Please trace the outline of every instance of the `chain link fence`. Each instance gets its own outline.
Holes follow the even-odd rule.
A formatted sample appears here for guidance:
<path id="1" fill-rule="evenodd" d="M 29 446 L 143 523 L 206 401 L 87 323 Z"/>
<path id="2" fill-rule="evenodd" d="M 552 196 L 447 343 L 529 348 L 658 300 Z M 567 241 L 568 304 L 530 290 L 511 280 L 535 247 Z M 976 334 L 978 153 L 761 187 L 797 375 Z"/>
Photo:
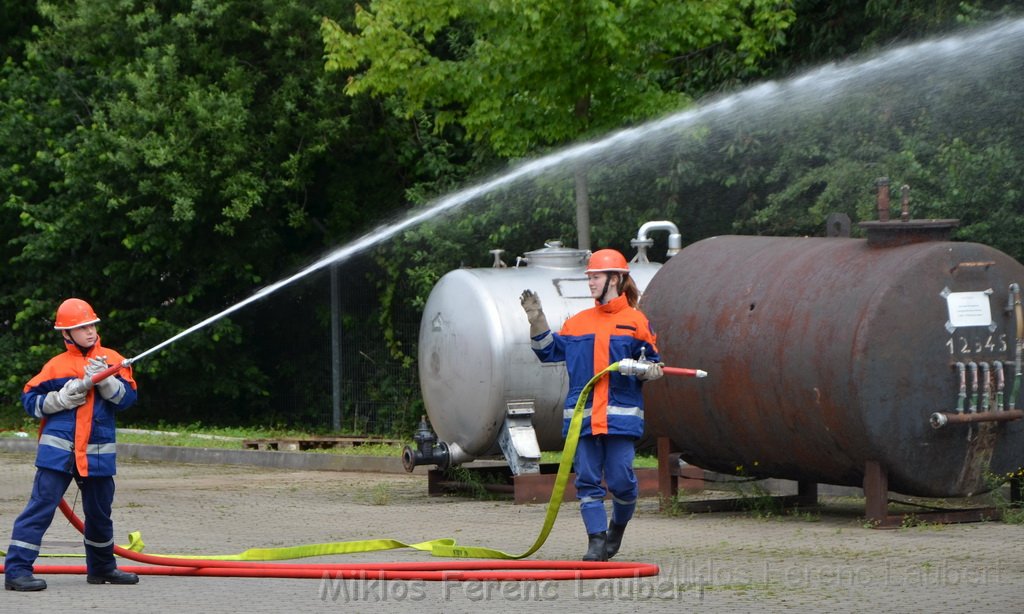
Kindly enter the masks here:
<path id="1" fill-rule="evenodd" d="M 419 314 L 410 309 L 403 310 L 391 320 L 392 337 L 388 339 L 380 322 L 382 306 L 370 280 L 375 268 L 369 258 L 361 258 L 329 271 L 294 291 L 299 295 L 290 301 L 282 301 L 275 307 L 290 312 L 300 307 L 317 326 L 310 342 L 295 350 L 306 356 L 310 369 L 310 381 L 294 392 L 298 407 L 292 407 L 289 413 L 298 426 L 361 435 L 410 436 L 422 411 L 415 357 L 419 326 Z M 332 275 L 336 284 L 335 300 L 331 291 Z M 338 324 L 337 339 L 332 329 L 332 320 Z M 338 345 L 338 356 L 333 355 L 335 341 Z M 399 287 L 398 294 L 407 289 Z"/>
<path id="2" fill-rule="evenodd" d="M 392 334 L 388 339 L 381 321 L 382 307 L 373 280 L 379 271 L 369 256 L 306 277 L 285 287 L 231 315 L 232 322 L 240 328 L 244 341 L 239 351 L 249 352 L 256 369 L 252 374 L 252 390 L 238 391 L 227 389 L 204 397 L 188 396 L 180 382 L 161 379 L 146 381 L 145 372 L 140 372 L 142 395 L 129 420 L 150 424 L 163 423 L 171 425 L 197 422 L 217 426 L 246 426 L 309 430 L 317 433 L 410 438 L 423 411 L 415 359 L 420 314 L 409 308 L 390 318 Z M 201 368 L 202 377 L 219 378 L 224 366 L 206 362 Z M 334 355 L 332 321 L 339 325 L 338 356 Z M 331 276 L 337 279 L 336 303 L 332 305 Z M 199 353 L 196 362 L 204 362 Z"/>

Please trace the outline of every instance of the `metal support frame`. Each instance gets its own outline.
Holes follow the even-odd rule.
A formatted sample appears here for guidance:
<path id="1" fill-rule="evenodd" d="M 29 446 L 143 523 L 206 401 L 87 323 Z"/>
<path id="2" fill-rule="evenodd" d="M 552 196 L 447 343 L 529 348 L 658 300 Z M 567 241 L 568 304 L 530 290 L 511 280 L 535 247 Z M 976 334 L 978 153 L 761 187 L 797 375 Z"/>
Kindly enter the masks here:
<path id="1" fill-rule="evenodd" d="M 540 473 L 513 475 L 508 466 L 496 461 L 489 466 L 451 468 L 446 470 L 433 469 L 428 472 L 428 495 L 438 496 L 456 493 L 469 494 L 478 493 L 483 490 L 496 495 L 511 495 L 515 504 L 542 503 L 550 499 L 557 475 L 558 465 L 554 463 L 542 463 L 539 467 Z M 635 469 L 640 497 L 658 496 L 657 481 L 657 471 L 653 469 Z M 563 501 L 572 501 L 576 499 L 575 474 L 570 472 L 563 496 Z"/>
<path id="2" fill-rule="evenodd" d="M 456 468 L 444 470 L 436 469 L 428 471 L 428 495 L 435 496 L 457 493 L 471 493 L 482 489 L 498 495 L 511 495 L 515 504 L 544 502 L 550 498 L 558 467 L 552 463 L 540 464 L 539 473 L 514 475 L 504 463 L 496 461 L 489 466 Z M 877 528 L 899 528 L 911 517 L 935 523 L 959 523 L 1001 519 L 1001 511 L 994 507 L 889 514 L 888 505 L 888 473 L 878 461 L 866 461 L 864 475 L 865 515 L 871 526 Z M 668 437 L 661 437 L 657 439 L 658 469 L 635 469 L 642 497 L 659 496 L 661 509 L 677 498 L 679 491 L 698 492 L 704 489 L 705 470 L 689 465 L 681 465 Z M 697 500 L 673 504 L 676 510 L 694 513 L 744 510 L 749 505 L 743 498 Z M 810 481 L 798 481 L 797 495 L 780 495 L 772 498 L 784 507 L 812 507 L 818 502 L 818 483 Z M 1010 482 L 1010 498 L 1012 505 L 1022 502 L 1022 480 L 1013 478 Z M 574 474 L 570 474 L 563 501 L 575 500 Z"/>
<path id="3" fill-rule="evenodd" d="M 863 487 L 866 500 L 865 510 L 868 523 L 874 528 L 899 528 L 912 518 L 940 524 L 975 522 L 1001 519 L 1001 511 L 993 506 L 955 510 L 933 510 L 909 513 L 889 513 L 888 504 L 888 472 L 878 461 L 866 461 Z"/>
<path id="4" fill-rule="evenodd" d="M 707 472 L 697 467 L 680 463 L 680 454 L 675 451 L 669 437 L 658 437 L 657 442 L 659 490 L 661 510 L 665 508 L 671 500 L 676 509 L 692 513 L 703 512 L 737 511 L 749 508 L 749 499 L 734 497 L 718 499 L 686 501 L 681 502 L 677 500 L 680 487 L 689 492 L 698 492 L 704 489 L 704 482 Z M 811 507 L 817 505 L 818 490 L 817 483 L 808 481 L 798 481 L 798 491 L 796 495 L 773 495 L 772 500 L 778 502 L 783 508 L 794 507 Z"/>

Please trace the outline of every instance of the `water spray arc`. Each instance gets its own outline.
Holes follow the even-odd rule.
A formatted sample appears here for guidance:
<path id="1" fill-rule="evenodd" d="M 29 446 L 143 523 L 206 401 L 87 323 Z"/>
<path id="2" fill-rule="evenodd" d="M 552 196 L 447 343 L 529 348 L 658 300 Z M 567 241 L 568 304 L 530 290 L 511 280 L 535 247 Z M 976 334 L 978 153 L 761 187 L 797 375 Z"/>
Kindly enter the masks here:
<path id="1" fill-rule="evenodd" d="M 509 187 L 520 181 L 588 159 L 599 160 L 636 144 L 663 146 L 677 139 L 680 132 L 714 119 L 731 122 L 743 108 L 757 108 L 769 113 L 782 113 L 800 109 L 793 100 L 808 98 L 808 88 L 813 87 L 815 105 L 825 102 L 866 79 L 882 81 L 899 77 L 900 70 L 925 58 L 959 68 L 961 50 L 968 48 L 979 57 L 1006 55 L 1010 43 L 1024 38 L 1024 19 L 1005 21 L 984 30 L 903 47 L 852 65 L 829 65 L 785 81 L 771 81 L 706 103 L 699 107 L 682 111 L 529 161 L 525 162 L 489 179 L 429 203 L 426 208 L 384 225 L 339 248 L 297 272 L 257 291 L 249 297 L 213 315 L 125 361 L 127 366 L 319 270 L 347 259 L 437 216 L 453 212 L 480 196 L 487 195 Z"/>
<path id="2" fill-rule="evenodd" d="M 481 195 L 490 193 L 508 186 L 521 179 L 538 174 L 567 162 L 636 141 L 651 132 L 666 129 L 684 121 L 694 113 L 690 112 L 668 118 L 652 125 L 634 129 L 624 130 L 596 142 L 579 145 L 558 153 L 523 164 L 495 178 L 457 192 L 439 200 L 424 210 L 407 216 L 399 221 L 379 227 L 333 252 L 295 273 L 257 291 L 252 295 L 207 318 L 121 363 L 125 367 L 265 297 L 330 265 L 344 261 L 402 232 L 435 217 L 455 210 Z"/>

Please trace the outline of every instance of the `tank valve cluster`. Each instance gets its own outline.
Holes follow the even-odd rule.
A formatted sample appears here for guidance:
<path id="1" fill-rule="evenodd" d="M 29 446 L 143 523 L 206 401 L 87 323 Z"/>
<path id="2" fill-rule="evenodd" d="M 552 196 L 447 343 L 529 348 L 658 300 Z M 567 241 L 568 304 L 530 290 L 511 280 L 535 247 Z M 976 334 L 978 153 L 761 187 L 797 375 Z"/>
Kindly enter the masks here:
<path id="1" fill-rule="evenodd" d="M 1024 411 L 1015 408 L 1022 377 L 1022 354 L 1024 354 L 1024 307 L 1021 300 L 1021 289 L 1018 283 L 1010 283 L 1008 290 L 1008 301 L 1005 312 L 1015 314 L 1016 328 L 1016 337 L 1014 363 L 1005 365 L 1013 369 L 1014 375 L 1012 388 L 1004 406 L 1004 390 L 1006 383 L 1003 362 L 996 360 L 991 363 L 991 372 L 995 378 L 995 405 L 990 412 L 990 400 L 992 388 L 989 363 L 971 361 L 967 363 L 959 362 L 955 364 L 959 389 L 957 405 L 954 412 L 934 412 L 928 420 L 933 428 L 938 429 L 951 423 L 998 422 L 1016 421 L 1024 418 Z M 968 391 L 967 374 L 970 378 L 970 395 Z M 979 378 L 981 391 L 979 396 Z M 965 400 L 968 406 L 965 411 Z"/>
<path id="2" fill-rule="evenodd" d="M 447 469 L 450 463 L 450 453 L 447 443 L 440 441 L 430 428 L 426 416 L 421 416 L 421 420 L 413 438 L 416 447 L 405 446 L 402 455 L 403 466 L 407 472 L 412 472 L 417 465 L 435 465 L 442 470 Z"/>

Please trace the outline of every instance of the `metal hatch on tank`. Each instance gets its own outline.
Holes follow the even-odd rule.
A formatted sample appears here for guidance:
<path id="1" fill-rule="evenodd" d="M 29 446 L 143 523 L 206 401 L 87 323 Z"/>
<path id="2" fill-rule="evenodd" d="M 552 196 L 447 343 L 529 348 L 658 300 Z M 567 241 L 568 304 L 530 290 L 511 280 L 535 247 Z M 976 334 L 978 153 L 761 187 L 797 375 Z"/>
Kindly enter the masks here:
<path id="1" fill-rule="evenodd" d="M 424 420 L 414 438 L 415 444 L 403 450 L 403 465 L 411 472 L 416 465 L 433 464 L 443 469 L 485 456 L 504 454 L 514 474 L 538 473 L 540 452 L 562 449 L 562 412 L 568 384 L 564 363 L 541 363 L 530 348 L 529 325 L 518 299 L 525 288 L 537 291 L 551 327 L 557 331 L 570 316 L 593 305 L 584 270 L 589 251 L 567 247 L 558 242 L 548 242 L 544 248 L 526 253 L 513 267 L 503 266 L 497 252 L 494 268 L 461 268 L 444 274 L 432 290 L 425 305 L 420 327 L 418 354 L 420 386 L 430 425 Z M 638 250 L 630 265 L 630 273 L 641 292 L 662 265 L 648 262 L 646 251 L 653 243 L 648 234 L 663 230 L 669 232 L 669 257 L 681 248 L 681 238 L 674 223 L 661 221 L 644 223 L 631 243 Z"/>
<path id="2" fill-rule="evenodd" d="M 1017 405 L 1021 354 L 1020 282 L 1024 281 L 1024 267 L 1005 253 L 981 244 L 944 240 L 953 219 L 863 222 L 868 239 L 719 236 L 692 243 L 659 271 L 646 290 L 642 306 L 659 335 L 659 346 L 666 364 L 696 363 L 713 374 L 701 387 L 689 387 L 667 378 L 646 388 L 648 431 L 655 436 L 669 437 L 686 462 L 715 471 L 820 483 L 859 486 L 878 466 L 887 473 L 888 489 L 913 496 L 956 497 L 987 491 L 986 473 L 1004 474 L 1024 466 L 1024 423 Z"/>

